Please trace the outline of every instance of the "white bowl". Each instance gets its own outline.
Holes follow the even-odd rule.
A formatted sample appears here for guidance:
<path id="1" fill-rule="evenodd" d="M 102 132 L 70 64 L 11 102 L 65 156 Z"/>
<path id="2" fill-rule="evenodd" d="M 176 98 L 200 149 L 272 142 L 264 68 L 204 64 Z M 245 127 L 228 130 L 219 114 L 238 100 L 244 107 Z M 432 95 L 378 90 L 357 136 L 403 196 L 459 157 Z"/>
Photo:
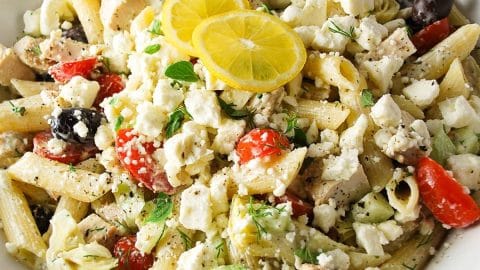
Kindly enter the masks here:
<path id="1" fill-rule="evenodd" d="M 480 225 L 464 230 L 457 230 L 450 235 L 430 264 L 426 270 L 476 269 L 479 268 L 477 263 L 480 237 Z M 33 9 L 38 7 L 42 0 L 0 0 L 0 43 L 11 46 L 23 29 L 22 17 L 24 12 L 29 9 Z M 480 1 L 474 0 L 455 0 L 460 7 L 473 21 L 480 22 Z M 10 270 L 25 270 L 25 268 L 8 255 L 3 244 L 0 244 L 0 268 Z M 0 234 L 0 243 L 4 243 L 3 230 Z"/>

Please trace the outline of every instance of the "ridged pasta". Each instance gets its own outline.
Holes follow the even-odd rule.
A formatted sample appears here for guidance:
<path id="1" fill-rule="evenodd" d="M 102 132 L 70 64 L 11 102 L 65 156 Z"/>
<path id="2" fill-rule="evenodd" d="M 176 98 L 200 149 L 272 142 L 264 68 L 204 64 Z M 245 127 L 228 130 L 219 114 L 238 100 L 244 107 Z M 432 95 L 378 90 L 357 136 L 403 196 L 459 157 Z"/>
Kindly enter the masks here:
<path id="1" fill-rule="evenodd" d="M 389 21 L 390 21 L 396 17 L 400 9 L 400 6 L 396 0 L 375 0 L 374 3 L 374 9 L 372 13 L 372 14 L 376 16 L 377 21 L 383 24 Z"/>

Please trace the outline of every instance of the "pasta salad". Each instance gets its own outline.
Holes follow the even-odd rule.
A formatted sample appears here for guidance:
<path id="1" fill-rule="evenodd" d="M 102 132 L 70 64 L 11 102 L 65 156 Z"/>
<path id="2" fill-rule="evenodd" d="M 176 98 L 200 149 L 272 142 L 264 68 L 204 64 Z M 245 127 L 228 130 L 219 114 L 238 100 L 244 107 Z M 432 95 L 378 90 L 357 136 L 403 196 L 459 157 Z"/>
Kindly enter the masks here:
<path id="1" fill-rule="evenodd" d="M 475 226 L 480 217 L 480 53 L 475 47 L 480 36 L 480 25 L 469 21 L 450 0 L 43 0 L 39 8 L 24 12 L 24 32 L 11 48 L 0 44 L 0 213 L 8 252 L 31 269 L 234 270 L 255 269 L 345 270 L 352 269 L 424 269 L 450 229 Z"/>

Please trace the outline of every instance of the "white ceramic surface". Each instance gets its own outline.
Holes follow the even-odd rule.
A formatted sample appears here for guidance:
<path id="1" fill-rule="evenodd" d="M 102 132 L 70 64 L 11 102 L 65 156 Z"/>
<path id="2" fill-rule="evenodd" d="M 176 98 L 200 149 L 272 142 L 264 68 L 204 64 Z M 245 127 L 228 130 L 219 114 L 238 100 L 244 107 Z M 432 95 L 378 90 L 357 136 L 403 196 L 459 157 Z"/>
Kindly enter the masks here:
<path id="1" fill-rule="evenodd" d="M 480 247 L 480 223 L 478 225 L 467 230 L 458 230 L 450 235 L 440 251 L 438 251 L 436 256 L 426 270 L 476 269 L 480 269 L 477 261 L 478 259 Z M 38 7 L 40 0 L 0 0 L 0 43 L 8 46 L 13 44 L 19 34 L 23 30 L 22 15 L 26 10 Z M 3 244 L 5 239 L 2 231 L 0 234 L 0 268 L 8 270 L 26 270 L 11 258 L 6 252 Z M 475 21 L 480 23 L 480 1 L 476 0 L 455 0 L 461 9 Z"/>

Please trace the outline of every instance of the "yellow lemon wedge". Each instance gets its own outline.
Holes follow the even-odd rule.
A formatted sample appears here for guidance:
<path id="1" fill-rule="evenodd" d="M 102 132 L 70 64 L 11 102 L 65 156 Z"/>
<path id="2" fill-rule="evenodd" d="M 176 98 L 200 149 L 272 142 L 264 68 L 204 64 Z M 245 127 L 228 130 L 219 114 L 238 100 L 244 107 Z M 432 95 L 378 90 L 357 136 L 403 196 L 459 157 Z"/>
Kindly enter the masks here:
<path id="1" fill-rule="evenodd" d="M 206 68 L 217 78 L 225 82 L 230 86 L 239 89 L 255 92 L 268 92 L 276 89 L 290 81 L 300 73 L 306 61 L 306 50 L 300 37 L 287 25 L 276 17 L 259 11 L 243 10 L 241 11 L 233 11 L 212 17 L 205 20 L 195 29 L 192 39 L 195 49 Z"/>
<path id="2" fill-rule="evenodd" d="M 212 16 L 234 10 L 249 8 L 249 2 L 246 0 L 166 0 L 162 8 L 162 29 L 168 42 L 172 44 L 180 50 L 189 55 L 196 56 L 195 50 L 193 48 L 191 41 L 192 34 L 195 28 L 205 19 Z"/>

